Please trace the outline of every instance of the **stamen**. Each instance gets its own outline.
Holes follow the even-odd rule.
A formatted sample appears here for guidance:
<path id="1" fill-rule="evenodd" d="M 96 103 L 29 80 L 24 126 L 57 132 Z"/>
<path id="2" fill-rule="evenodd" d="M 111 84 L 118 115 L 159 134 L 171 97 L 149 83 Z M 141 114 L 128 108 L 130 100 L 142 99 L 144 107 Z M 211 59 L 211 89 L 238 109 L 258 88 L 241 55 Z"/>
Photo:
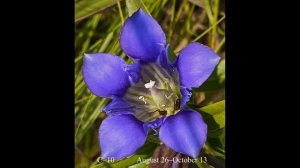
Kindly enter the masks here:
<path id="1" fill-rule="evenodd" d="M 158 135 L 158 131 L 156 129 L 152 128 L 152 129 L 154 132 L 153 136 L 154 135 Z"/>
<path id="2" fill-rule="evenodd" d="M 172 92 L 169 96 L 167 95 L 164 96 L 168 99 L 170 99 L 173 94 Z"/>
<path id="3" fill-rule="evenodd" d="M 145 84 L 145 86 L 144 84 L 145 88 L 151 89 L 154 85 L 155 83 L 155 81 L 150 80 L 150 82 Z"/>
<path id="4" fill-rule="evenodd" d="M 147 104 L 146 100 L 144 96 L 139 96 L 139 99 L 143 99 L 141 100 L 146 104 Z"/>

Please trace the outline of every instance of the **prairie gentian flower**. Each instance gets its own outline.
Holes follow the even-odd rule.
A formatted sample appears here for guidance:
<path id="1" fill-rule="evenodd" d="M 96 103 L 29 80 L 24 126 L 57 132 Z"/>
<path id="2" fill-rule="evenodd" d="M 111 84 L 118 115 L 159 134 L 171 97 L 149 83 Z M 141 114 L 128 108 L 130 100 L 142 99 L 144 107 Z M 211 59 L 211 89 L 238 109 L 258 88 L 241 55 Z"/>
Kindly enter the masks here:
<path id="1" fill-rule="evenodd" d="M 168 58 L 168 46 L 166 43 L 166 37 L 160 25 L 149 15 L 140 9 L 126 20 L 122 28 L 120 38 L 120 46 L 127 55 L 134 60 L 134 64 L 126 64 L 124 60 L 120 57 L 104 53 L 85 54 L 84 58 L 83 73 L 84 81 L 91 92 L 95 95 L 112 99 L 112 102 L 103 109 L 108 116 L 102 123 L 99 130 L 99 138 L 101 150 L 101 156 L 104 160 L 109 157 L 118 160 L 132 155 L 145 143 L 147 135 L 151 129 L 159 132 L 159 139 L 166 145 L 176 151 L 193 157 L 197 157 L 206 140 L 207 134 L 207 126 L 199 113 L 185 106 L 191 95 L 190 90 L 194 87 L 199 87 L 211 74 L 220 59 L 211 49 L 198 43 L 192 43 L 185 47 L 174 62 L 170 62 Z"/>

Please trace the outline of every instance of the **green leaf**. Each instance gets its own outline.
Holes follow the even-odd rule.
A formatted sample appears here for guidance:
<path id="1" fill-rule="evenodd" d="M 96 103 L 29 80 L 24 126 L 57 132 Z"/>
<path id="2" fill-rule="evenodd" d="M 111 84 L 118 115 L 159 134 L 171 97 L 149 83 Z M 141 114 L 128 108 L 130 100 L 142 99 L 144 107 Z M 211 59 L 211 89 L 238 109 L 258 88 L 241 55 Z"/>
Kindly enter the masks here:
<path id="1" fill-rule="evenodd" d="M 216 156 L 216 152 L 220 154 L 219 156 L 220 156 L 224 157 L 225 139 L 225 100 L 223 100 L 216 103 L 198 109 L 201 113 L 204 119 L 208 126 L 208 137 L 207 141 L 210 145 L 206 147 L 212 146 L 210 148 L 210 154 L 213 151 L 216 151 L 212 153 Z"/>
<path id="2" fill-rule="evenodd" d="M 217 68 L 217 74 L 219 78 L 219 83 L 223 83 L 225 80 L 225 59 L 222 59 L 219 64 Z"/>
<path id="3" fill-rule="evenodd" d="M 134 165 L 127 167 L 130 168 L 147 168 L 149 163 L 150 163 L 150 159 L 152 158 L 147 158 L 149 159 L 145 159 L 144 161 Z"/>
<path id="4" fill-rule="evenodd" d="M 218 125 L 219 123 L 219 128 L 221 128 L 225 126 L 225 100 L 221 100 L 223 101 L 220 101 L 210 105 L 208 105 L 199 109 L 199 110 L 208 114 L 212 116 L 213 116 L 213 117 L 217 123 Z"/>
<path id="5" fill-rule="evenodd" d="M 78 122 L 80 124 L 76 127 L 75 138 L 75 143 L 77 146 L 84 136 L 90 129 L 93 125 L 95 121 L 99 115 L 101 111 L 109 101 L 108 99 L 96 97 L 97 96 L 92 96 L 92 99 L 86 104 L 85 109 L 82 110 L 85 111 L 80 114 L 84 116 L 81 116 Z M 93 105 L 97 105 L 96 106 L 95 108 L 87 108 Z M 85 118 L 87 119 L 84 119 Z"/>
<path id="6" fill-rule="evenodd" d="M 213 168 L 213 167 L 206 163 L 200 161 L 200 158 L 199 160 L 198 158 L 196 163 L 199 168 Z"/>
<path id="7" fill-rule="evenodd" d="M 141 8 L 141 4 L 142 5 L 140 1 L 141 0 L 126 0 L 126 8 L 127 6 L 129 16 L 130 16 L 140 8 Z"/>
<path id="8" fill-rule="evenodd" d="M 225 153 L 225 127 L 223 128 L 219 131 L 219 135 L 215 137 L 209 136 L 211 137 L 208 137 L 207 141 L 208 141 L 212 149 L 213 149 L 217 152 L 223 154 Z"/>
<path id="9" fill-rule="evenodd" d="M 147 137 L 147 141 L 159 144 L 161 143 L 158 137 L 153 135 L 148 135 Z"/>
<path id="10" fill-rule="evenodd" d="M 177 56 L 176 55 L 173 50 L 172 50 L 170 46 L 169 45 L 168 50 L 169 59 L 171 62 L 175 61 Z"/>
<path id="11" fill-rule="evenodd" d="M 94 14 L 101 11 L 102 10 L 106 9 L 106 8 L 111 6 L 117 3 L 117 0 L 81 0 L 83 1 L 76 2 L 75 5 L 75 22 L 77 22 Z"/>
<path id="12" fill-rule="evenodd" d="M 218 90 L 224 88 L 225 84 L 225 59 L 222 59 L 217 66 L 210 77 L 198 88 L 194 90 L 198 91 L 213 91 Z"/>
<path id="13" fill-rule="evenodd" d="M 204 155 L 207 159 L 208 162 L 206 162 L 210 165 L 219 165 L 217 166 L 215 167 L 223 167 L 225 164 L 225 152 L 222 148 L 222 151 L 216 150 L 216 147 L 213 145 L 206 143 L 204 147 Z"/>
<path id="14" fill-rule="evenodd" d="M 225 100 L 223 100 L 216 103 L 198 109 L 196 109 L 200 111 L 204 119 L 208 126 L 208 136 L 211 137 L 215 137 L 219 136 L 222 132 L 222 128 L 226 127 L 225 126 Z"/>

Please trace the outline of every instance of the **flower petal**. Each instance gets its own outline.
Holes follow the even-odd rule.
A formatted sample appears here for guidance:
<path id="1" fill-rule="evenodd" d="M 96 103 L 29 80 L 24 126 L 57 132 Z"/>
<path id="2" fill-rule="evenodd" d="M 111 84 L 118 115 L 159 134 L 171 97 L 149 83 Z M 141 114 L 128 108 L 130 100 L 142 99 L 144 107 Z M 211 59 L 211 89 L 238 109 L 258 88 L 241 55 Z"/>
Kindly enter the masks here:
<path id="1" fill-rule="evenodd" d="M 129 78 L 132 84 L 133 83 L 137 83 L 139 81 L 140 77 L 141 73 L 140 75 L 141 69 L 141 65 L 138 61 L 137 63 L 131 64 L 126 67 L 126 71 L 128 74 Z"/>
<path id="2" fill-rule="evenodd" d="M 145 132 L 149 132 L 149 130 L 153 129 L 151 130 L 155 131 L 155 136 L 156 134 L 157 136 L 158 132 L 156 129 L 160 127 L 163 123 L 166 118 L 167 117 L 162 117 L 155 120 L 156 121 L 149 122 L 145 122 L 143 126 L 144 126 L 144 128 Z"/>
<path id="3" fill-rule="evenodd" d="M 121 99 L 115 98 L 117 99 L 113 99 L 107 106 L 103 108 L 103 111 L 105 111 L 107 115 L 115 115 L 130 114 L 134 114 L 134 109 L 135 107 L 131 105 L 130 105 L 126 102 Z"/>
<path id="4" fill-rule="evenodd" d="M 168 117 L 160 128 L 159 137 L 167 146 L 178 152 L 189 155 L 193 157 L 197 157 L 206 140 L 207 134 L 207 126 L 204 122 L 201 116 L 198 112 L 188 109 L 186 109 L 173 116 Z"/>
<path id="5" fill-rule="evenodd" d="M 180 88 L 181 96 L 182 94 L 181 101 L 181 106 L 184 106 L 190 99 L 192 95 L 192 93 L 186 88 L 181 86 Z"/>
<path id="6" fill-rule="evenodd" d="M 191 87 L 199 87 L 211 74 L 218 63 L 220 59 L 220 58 L 213 50 L 206 46 L 199 43 L 191 43 L 180 52 L 178 57 L 177 68 L 178 68 L 181 85 L 191 89 Z"/>
<path id="7" fill-rule="evenodd" d="M 159 55 L 157 59 L 157 63 L 162 66 L 162 67 L 167 68 L 171 67 L 171 64 L 169 58 L 168 47 L 169 49 L 169 44 L 167 44 L 162 50 L 162 51 Z"/>
<path id="8" fill-rule="evenodd" d="M 105 159 L 109 157 L 110 158 L 114 158 L 115 160 L 119 160 L 132 155 L 145 143 L 146 139 L 146 134 L 143 127 L 143 123 L 137 120 L 134 116 L 130 115 L 120 115 L 118 116 L 110 116 L 103 121 L 100 127 L 99 132 L 99 138 L 101 149 L 101 158 Z"/>
<path id="9" fill-rule="evenodd" d="M 145 62 L 154 62 L 159 54 L 160 54 L 166 42 L 166 37 L 162 29 L 158 23 L 150 16 L 143 11 L 144 10 L 139 9 L 139 10 L 126 20 L 123 26 L 121 31 L 120 42 L 121 47 L 126 54 L 131 57 L 135 59 L 141 60 Z"/>
<path id="10" fill-rule="evenodd" d="M 93 54 L 85 54 L 84 58 L 83 73 L 83 77 L 86 84 L 92 93 L 98 96 L 111 98 L 115 96 L 122 96 L 130 85 L 128 74 L 125 70 L 126 64 L 121 57 L 115 56 L 109 54 L 101 53 L 95 53 Z"/>

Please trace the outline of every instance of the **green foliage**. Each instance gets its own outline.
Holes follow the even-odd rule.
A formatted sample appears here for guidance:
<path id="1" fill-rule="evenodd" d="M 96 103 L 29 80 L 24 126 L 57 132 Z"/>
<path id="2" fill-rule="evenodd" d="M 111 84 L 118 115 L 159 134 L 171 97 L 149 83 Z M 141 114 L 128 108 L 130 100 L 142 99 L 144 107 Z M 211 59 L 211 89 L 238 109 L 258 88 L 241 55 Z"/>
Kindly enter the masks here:
<path id="1" fill-rule="evenodd" d="M 208 126 L 208 136 L 206 146 L 206 151 L 210 154 L 217 156 L 224 160 L 225 158 L 225 100 L 218 102 L 198 109 L 202 115 L 204 119 Z"/>
<path id="2" fill-rule="evenodd" d="M 115 4 L 116 4 L 117 0 L 79 0 L 75 4 L 75 20 L 76 22 L 88 17 L 101 11 L 102 10 L 106 9 L 106 8 Z"/>
<path id="3" fill-rule="evenodd" d="M 149 159 L 156 148 L 160 143 L 158 137 L 152 135 L 147 138 L 147 143 L 134 155 L 121 161 L 113 163 L 97 163 L 97 159 L 101 153 L 98 142 L 98 131 L 99 127 L 106 116 L 102 110 L 110 100 L 92 95 L 85 85 L 82 75 L 82 61 L 83 53 L 104 52 L 120 56 L 125 59 L 128 64 L 132 61 L 123 53 L 118 42 L 121 28 L 122 22 L 139 8 L 141 8 L 155 18 L 162 27 L 167 36 L 167 40 L 170 45 L 169 54 L 171 60 L 175 60 L 179 51 L 192 41 L 196 41 L 209 46 L 215 50 L 222 58 L 219 64 L 211 76 L 201 87 L 193 89 L 193 96 L 189 104 L 193 108 L 199 110 L 208 126 L 208 137 L 207 142 L 203 150 L 203 156 L 208 155 L 223 163 L 225 156 L 224 140 L 225 134 L 225 105 L 224 96 L 225 74 L 225 59 L 224 46 L 225 42 L 224 31 L 224 21 L 225 17 L 223 8 L 224 0 L 133 0 L 75 0 L 75 73 L 75 150 L 75 164 L 77 168 L 96 167 L 125 167 L 138 168 L 147 167 L 146 163 L 137 163 L 137 158 Z M 211 167 L 209 163 L 196 163 L 200 167 Z"/>
<path id="4" fill-rule="evenodd" d="M 204 118 L 208 124 L 208 130 L 213 130 L 220 129 L 224 127 L 225 127 L 225 100 L 219 102 L 200 108 L 198 111 L 202 112 L 202 114 Z"/>
<path id="5" fill-rule="evenodd" d="M 129 16 L 130 16 L 142 6 L 141 3 L 141 1 L 137 0 L 126 0 L 126 5 L 128 12 Z"/>
<path id="6" fill-rule="evenodd" d="M 225 81 L 225 59 L 222 59 L 219 64 L 217 68 L 217 74 L 219 78 L 219 83 L 224 83 Z"/>

